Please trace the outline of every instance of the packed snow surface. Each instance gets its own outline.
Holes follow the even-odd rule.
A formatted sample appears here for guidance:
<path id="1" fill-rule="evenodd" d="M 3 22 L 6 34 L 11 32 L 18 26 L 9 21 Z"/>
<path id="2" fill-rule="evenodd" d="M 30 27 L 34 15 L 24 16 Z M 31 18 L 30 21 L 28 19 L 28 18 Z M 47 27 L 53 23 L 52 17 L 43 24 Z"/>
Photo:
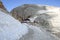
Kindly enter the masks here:
<path id="1" fill-rule="evenodd" d="M 16 20 L 12 17 L 9 15 L 5 14 L 5 13 L 0 11 L 0 40 L 16 40 L 21 39 L 19 38 L 23 36 L 21 35 L 25 35 L 28 31 L 28 30 L 27 26 L 26 26 L 22 24 L 17 20 Z"/>
<path id="2" fill-rule="evenodd" d="M 49 35 L 51 34 L 47 32 L 42 28 L 37 27 L 29 24 L 23 23 L 25 25 L 29 27 L 29 29 L 28 34 L 24 35 L 20 40 L 59 40 L 58 37 L 51 35 Z"/>

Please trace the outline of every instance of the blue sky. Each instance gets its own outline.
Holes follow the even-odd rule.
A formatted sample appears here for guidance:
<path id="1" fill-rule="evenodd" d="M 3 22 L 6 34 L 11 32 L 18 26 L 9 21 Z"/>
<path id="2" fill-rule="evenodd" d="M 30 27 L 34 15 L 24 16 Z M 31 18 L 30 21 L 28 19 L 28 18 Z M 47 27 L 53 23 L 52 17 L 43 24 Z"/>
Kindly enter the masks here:
<path id="1" fill-rule="evenodd" d="M 60 7 L 60 0 L 2 0 L 2 1 L 4 5 L 7 9 L 9 11 L 10 11 L 14 8 L 23 4 L 36 4 L 47 5 Z"/>

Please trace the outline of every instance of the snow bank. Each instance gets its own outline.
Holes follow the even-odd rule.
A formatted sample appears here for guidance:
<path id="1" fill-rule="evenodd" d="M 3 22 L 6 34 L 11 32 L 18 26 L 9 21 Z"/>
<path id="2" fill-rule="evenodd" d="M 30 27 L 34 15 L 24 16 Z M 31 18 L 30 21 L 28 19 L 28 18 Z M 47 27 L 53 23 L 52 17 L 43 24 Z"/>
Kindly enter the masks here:
<path id="1" fill-rule="evenodd" d="M 17 40 L 21 38 L 21 37 L 27 33 L 28 33 L 28 30 L 27 26 L 24 25 L 19 22 L 19 21 L 14 19 L 14 18 L 9 15 L 5 14 L 5 13 L 0 11 L 0 40 Z"/>

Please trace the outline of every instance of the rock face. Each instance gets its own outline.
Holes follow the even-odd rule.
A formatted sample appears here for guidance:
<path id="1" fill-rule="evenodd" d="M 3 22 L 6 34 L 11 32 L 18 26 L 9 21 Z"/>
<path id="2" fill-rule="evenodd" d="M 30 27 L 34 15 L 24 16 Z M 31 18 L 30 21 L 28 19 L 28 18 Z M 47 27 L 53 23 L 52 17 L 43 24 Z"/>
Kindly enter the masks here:
<path id="1" fill-rule="evenodd" d="M 41 10 L 46 10 L 45 7 L 46 6 L 40 6 L 40 7 L 36 5 L 31 5 L 25 4 L 23 5 L 13 9 L 11 12 L 12 14 L 12 16 L 21 21 L 25 19 L 29 18 L 35 14 L 36 14 L 36 11 Z"/>
<path id="2" fill-rule="evenodd" d="M 33 22 L 42 26 L 43 26 L 43 28 L 47 30 L 49 32 L 56 35 L 56 36 L 60 37 L 59 35 L 60 31 L 60 24 L 59 26 L 60 22 L 60 8 L 55 7 L 51 6 L 38 5 L 32 4 L 24 4 L 24 5 L 14 8 L 11 12 L 13 17 L 21 21 L 24 21 L 25 19 L 29 19 L 31 23 L 32 19 L 33 21 Z"/>
<path id="3" fill-rule="evenodd" d="M 0 1 L 0 8 L 6 10 L 7 11 L 2 2 L 1 1 L 1 0 Z"/>

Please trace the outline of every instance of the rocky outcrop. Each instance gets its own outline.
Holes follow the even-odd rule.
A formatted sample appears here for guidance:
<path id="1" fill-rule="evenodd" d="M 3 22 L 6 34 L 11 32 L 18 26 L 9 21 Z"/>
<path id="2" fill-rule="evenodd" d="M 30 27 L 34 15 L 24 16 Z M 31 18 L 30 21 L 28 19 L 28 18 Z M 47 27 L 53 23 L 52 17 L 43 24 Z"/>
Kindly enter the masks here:
<path id="1" fill-rule="evenodd" d="M 5 8 L 1 0 L 0 1 L 0 10 L 4 12 L 8 13 L 7 9 Z"/>
<path id="2" fill-rule="evenodd" d="M 45 7 L 46 6 L 40 6 L 40 7 L 36 5 L 32 4 L 33 5 L 25 4 L 24 5 L 14 8 L 11 12 L 13 17 L 21 21 L 25 19 L 29 18 L 34 15 L 35 15 L 38 10 L 46 10 Z"/>

